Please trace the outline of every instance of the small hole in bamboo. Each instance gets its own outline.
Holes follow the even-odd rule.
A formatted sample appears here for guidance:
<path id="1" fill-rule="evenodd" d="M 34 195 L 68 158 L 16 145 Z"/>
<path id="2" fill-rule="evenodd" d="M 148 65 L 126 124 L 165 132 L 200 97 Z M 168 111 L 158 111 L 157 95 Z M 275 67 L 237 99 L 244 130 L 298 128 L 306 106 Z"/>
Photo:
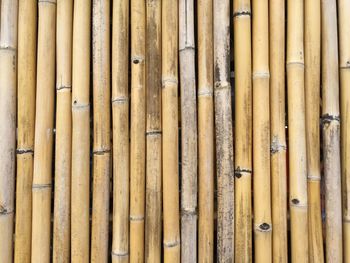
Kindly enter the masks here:
<path id="1" fill-rule="evenodd" d="M 300 201 L 297 199 L 292 199 L 292 203 L 296 205 L 299 204 Z"/>
<path id="2" fill-rule="evenodd" d="M 266 231 L 270 229 L 270 225 L 267 223 L 262 223 L 259 227 L 260 229 Z"/>
<path id="3" fill-rule="evenodd" d="M 139 62 L 139 59 L 134 59 L 133 62 L 135 64 L 139 64 L 140 60 Z"/>

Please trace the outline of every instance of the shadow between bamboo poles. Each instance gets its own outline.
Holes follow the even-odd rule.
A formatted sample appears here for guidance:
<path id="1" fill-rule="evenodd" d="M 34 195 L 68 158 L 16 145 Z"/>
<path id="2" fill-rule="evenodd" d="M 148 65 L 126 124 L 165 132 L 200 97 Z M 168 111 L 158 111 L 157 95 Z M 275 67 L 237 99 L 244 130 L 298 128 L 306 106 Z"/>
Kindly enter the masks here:
<path id="1" fill-rule="evenodd" d="M 325 201 L 326 217 L 325 221 L 326 225 L 326 243 L 325 247 L 326 253 L 326 262 L 342 262 L 343 257 L 342 252 L 342 228 L 341 195 L 341 187 L 340 148 L 340 126 L 339 103 L 339 86 L 338 53 L 337 18 L 337 10 L 336 1 L 330 0 L 322 0 L 322 54 L 322 120 L 324 165 L 325 187 Z"/>
<path id="2" fill-rule="evenodd" d="M 113 263 L 122 262 L 129 262 L 129 156 L 129 91 L 128 86 L 129 52 L 129 0 L 113 2 L 113 28 L 112 51 L 112 102 L 113 124 L 113 235 L 112 252 L 111 254 Z"/>
<path id="3" fill-rule="evenodd" d="M 0 231 L 2 238 L 0 245 L 0 259 L 6 262 L 12 262 L 13 252 L 13 233 L 14 211 L 14 204 L 15 166 L 16 129 L 16 85 L 17 51 L 17 24 L 18 4 L 18 0 L 3 0 L 1 3 L 1 8 L 0 43 L 0 96 L 2 101 L 0 104 L 0 119 L 1 123 L 0 132 L 0 211 Z"/>

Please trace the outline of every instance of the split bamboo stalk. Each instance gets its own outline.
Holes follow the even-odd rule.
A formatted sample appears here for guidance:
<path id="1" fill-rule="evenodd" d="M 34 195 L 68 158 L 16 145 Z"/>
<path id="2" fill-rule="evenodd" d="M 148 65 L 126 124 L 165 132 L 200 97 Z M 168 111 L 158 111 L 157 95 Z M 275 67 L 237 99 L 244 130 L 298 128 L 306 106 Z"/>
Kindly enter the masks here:
<path id="1" fill-rule="evenodd" d="M 178 0 L 164 0 L 162 3 L 162 128 L 163 132 L 162 141 L 163 196 L 163 220 L 164 232 L 163 236 L 164 256 L 164 262 L 180 262 L 180 234 L 179 209 L 178 164 Z"/>
<path id="2" fill-rule="evenodd" d="M 109 200 L 110 162 L 110 73 L 110 0 L 93 0 L 92 24 L 93 62 L 93 162 L 93 196 L 91 242 L 91 262 L 108 262 L 108 242 L 109 220 Z"/>
<path id="3" fill-rule="evenodd" d="M 339 104 L 339 86 L 338 53 L 337 18 L 337 6 L 335 0 L 322 0 L 322 79 L 322 116 L 324 172 L 325 180 L 325 201 L 326 217 L 325 221 L 326 225 L 326 241 L 325 245 L 326 255 L 326 262 L 342 262 L 342 238 L 341 183 L 340 152 L 340 127 Z"/>
<path id="4" fill-rule="evenodd" d="M 253 149 L 254 179 L 253 183 L 254 195 L 254 252 L 255 262 L 272 262 L 272 241 L 271 198 L 270 175 L 270 140 L 269 91 L 269 29 L 268 20 L 269 22 L 268 0 L 253 0 L 253 42 L 253 73 L 252 77 L 253 81 Z"/>
<path id="5" fill-rule="evenodd" d="M 35 104 L 36 66 L 37 3 L 36 0 L 27 1 L 25 0 L 20 0 L 18 14 L 18 75 L 17 79 L 18 83 L 17 108 L 18 112 L 17 117 L 18 132 L 17 151 L 17 175 L 16 196 L 15 245 L 14 262 L 30 263 L 31 257 L 32 195 L 33 161 L 34 145 Z"/>
<path id="6" fill-rule="evenodd" d="M 129 262 L 129 91 L 128 87 L 129 51 L 129 0 L 116 1 L 113 6 L 113 28 L 112 51 L 112 102 L 113 124 L 113 192 L 113 229 L 112 260 L 113 263 L 122 262 Z"/>
<path id="7" fill-rule="evenodd" d="M 230 73 L 230 0 L 214 0 L 213 12 L 214 20 L 214 63 L 215 73 L 214 77 L 215 83 L 214 87 L 215 109 L 216 148 L 217 184 L 217 200 L 218 204 L 217 233 L 217 248 L 218 262 L 232 262 L 234 259 L 234 182 L 233 141 L 232 110 L 231 94 Z M 201 139 L 207 140 L 205 137 Z"/>
<path id="8" fill-rule="evenodd" d="M 305 110 L 304 87 L 304 47 L 303 42 L 304 30 L 304 1 L 300 0 L 288 0 L 287 45 L 287 76 L 288 98 L 288 118 L 289 140 L 289 162 L 290 166 L 289 173 L 290 187 L 289 192 L 291 231 L 291 248 L 292 262 L 308 262 L 308 226 L 307 173 L 306 143 L 305 132 Z"/>
<path id="9" fill-rule="evenodd" d="M 15 159 L 16 137 L 16 101 L 17 45 L 17 26 L 18 0 L 3 0 L 1 4 L 0 47 L 0 96 L 1 100 L 0 107 L 0 120 L 1 124 L 0 129 L 0 216 L 0 231 L 2 240 L 0 243 L 0 259 L 4 262 L 13 262 L 13 231 L 14 213 Z"/>
<path id="10" fill-rule="evenodd" d="M 144 0 L 132 0 L 131 3 L 131 89 L 131 128 L 130 132 L 131 136 L 130 149 L 130 262 L 144 262 L 144 225 L 145 203 L 145 153 L 146 109 L 146 102 L 145 98 L 146 94 L 145 79 L 145 48 L 146 34 L 145 24 L 146 12 Z"/>
<path id="11" fill-rule="evenodd" d="M 55 171 L 54 216 L 53 239 L 53 262 L 70 262 L 70 195 L 71 173 L 71 127 L 72 123 L 71 104 L 72 68 L 72 46 L 73 0 L 59 0 L 57 3 L 57 33 L 56 46 L 57 50 L 56 87 L 57 96 L 56 105 L 56 138 Z"/>
<path id="12" fill-rule="evenodd" d="M 147 30 L 146 53 L 146 72 L 147 80 L 146 84 L 147 88 L 146 101 L 147 112 L 146 135 L 146 151 L 147 155 L 146 176 L 146 207 L 145 230 L 145 262 L 152 263 L 161 263 L 161 229 L 162 224 L 161 217 L 162 206 L 161 186 L 162 166 L 161 159 L 162 155 L 161 144 L 161 79 L 161 1 L 147 0 L 147 22 L 146 26 Z"/>
<path id="13" fill-rule="evenodd" d="M 180 0 L 179 5 L 179 44 L 180 66 L 180 74 L 181 114 L 181 175 L 181 240 L 181 262 L 197 262 L 197 168 L 198 162 L 197 139 L 197 117 L 196 94 L 195 48 L 194 17 L 194 0 Z"/>
<path id="14" fill-rule="evenodd" d="M 235 142 L 235 233 L 235 262 L 252 262 L 252 211 L 251 202 L 252 198 L 251 193 L 252 157 L 252 94 L 251 71 L 251 12 L 249 0 L 236 0 L 233 4 L 234 32 L 235 82 Z"/>
<path id="15" fill-rule="evenodd" d="M 343 214 L 343 234 L 344 262 L 350 262 L 350 209 L 350 165 L 350 138 L 348 132 L 350 125 L 349 117 L 350 97 L 350 26 L 350 22 L 347 10 L 350 10 L 350 0 L 338 0 L 338 7 L 339 29 L 339 55 L 341 94 L 340 98 L 341 106 L 341 117 L 342 121 L 341 130 L 341 158 L 342 170 Z"/>
<path id="16" fill-rule="evenodd" d="M 308 183 L 308 194 L 309 210 L 308 214 L 309 230 L 309 262 L 323 262 L 324 255 L 323 250 L 322 224 L 321 213 L 321 204 L 320 183 L 321 179 L 320 170 L 320 131 L 319 127 L 320 107 L 320 67 L 321 35 L 321 0 L 307 0 L 305 3 L 305 20 L 304 24 L 305 36 L 305 94 L 306 116 L 307 169 Z"/>
<path id="17" fill-rule="evenodd" d="M 73 263 L 80 262 L 89 262 L 90 250 L 89 248 L 90 244 L 90 212 L 89 214 L 90 204 L 90 64 L 91 8 L 91 0 L 74 0 L 74 7 L 73 32 L 73 49 L 72 72 L 72 150 L 71 193 L 71 260 Z"/>
<path id="18" fill-rule="evenodd" d="M 272 236 L 272 241 L 273 261 L 278 263 L 287 262 L 288 258 L 287 220 L 287 188 L 286 155 L 285 113 L 285 0 L 270 0 L 269 7 L 269 32 L 270 48 L 269 52 L 270 56 L 270 100 L 271 134 L 271 182 L 272 204 L 272 223 L 273 227 Z"/>

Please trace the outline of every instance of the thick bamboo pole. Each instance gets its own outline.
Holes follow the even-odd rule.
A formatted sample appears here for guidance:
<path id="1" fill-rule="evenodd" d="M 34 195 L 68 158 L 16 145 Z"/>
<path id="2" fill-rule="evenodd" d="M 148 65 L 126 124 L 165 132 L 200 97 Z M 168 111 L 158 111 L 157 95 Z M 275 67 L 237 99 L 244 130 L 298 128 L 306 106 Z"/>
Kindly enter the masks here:
<path id="1" fill-rule="evenodd" d="M 217 234 L 217 248 L 218 262 L 232 262 L 234 258 L 234 176 L 233 147 L 232 105 L 231 98 L 230 71 L 230 0 L 214 0 L 213 8 L 214 24 L 214 64 L 215 72 L 214 77 L 215 83 L 214 87 L 215 109 L 216 150 L 217 184 L 218 217 L 217 222 L 218 227 Z"/>
<path id="2" fill-rule="evenodd" d="M 285 0 L 270 0 L 269 7 L 269 32 L 270 48 L 269 52 L 270 56 L 270 104 L 271 126 L 271 182 L 272 204 L 272 223 L 273 227 L 272 236 L 272 241 L 273 261 L 278 263 L 287 262 L 288 258 L 287 223 L 287 195 L 286 150 L 285 121 Z"/>
<path id="3" fill-rule="evenodd" d="M 163 194 L 163 220 L 164 232 L 163 236 L 164 256 L 164 262 L 180 262 L 180 238 L 179 205 L 178 160 L 178 0 L 164 0 L 162 3 L 162 131 L 163 129 L 162 144 Z"/>
<path id="4" fill-rule="evenodd" d="M 326 255 L 326 262 L 342 262 L 342 232 L 341 189 L 340 146 L 340 127 L 339 104 L 339 86 L 338 53 L 337 14 L 337 6 L 335 0 L 322 0 L 322 65 L 322 118 L 324 166 L 325 186 L 326 232 L 326 241 L 325 245 Z"/>
<path id="5" fill-rule="evenodd" d="M 234 30 L 235 85 L 235 128 L 235 201 L 235 262 L 252 262 L 252 228 L 251 185 L 252 163 L 252 99 L 251 66 L 251 12 L 249 0 L 236 0 L 233 4 Z"/>
<path id="6" fill-rule="evenodd" d="M 162 154 L 161 145 L 161 58 L 161 1 L 147 0 L 147 22 L 146 26 L 147 30 L 146 53 L 146 79 L 147 93 L 146 97 L 147 111 L 146 138 L 147 165 L 146 166 L 146 207 L 145 230 L 145 261 L 149 263 L 161 263 L 161 232 L 162 228 L 161 213 L 162 198 L 161 193 L 162 171 L 161 158 Z"/>
<path id="7" fill-rule="evenodd" d="M 320 107 L 320 62 L 321 40 L 321 0 L 307 0 L 305 3 L 305 20 L 304 24 L 305 36 L 305 95 L 306 117 L 307 168 L 308 182 L 308 193 L 309 211 L 308 215 L 309 225 L 309 262 L 323 262 L 324 255 L 323 250 L 322 224 L 321 213 L 321 207 L 320 184 L 321 177 L 320 172 L 320 131 L 319 127 Z"/>
<path id="8" fill-rule="evenodd" d="M 0 129 L 0 216 L 0 231 L 2 240 L 0 243 L 0 259 L 4 262 L 12 262 L 13 254 L 13 231 L 14 213 L 15 159 L 16 137 L 16 101 L 17 45 L 17 26 L 18 0 L 4 0 L 1 2 L 0 43 L 0 96 L 1 100 L 0 107 L 0 120 L 1 124 Z"/>
<path id="9" fill-rule="evenodd" d="M 112 51 L 112 102 L 113 124 L 113 210 L 113 228 L 112 259 L 113 263 L 129 261 L 129 91 L 128 87 L 129 51 L 129 0 L 116 1 L 113 6 L 113 28 Z"/>
<path id="10" fill-rule="evenodd" d="M 110 0 L 93 0 L 92 25 L 93 61 L 93 161 L 93 196 L 91 242 L 91 262 L 108 262 L 109 255 L 108 250 L 109 212 L 109 200 L 110 162 L 110 94 Z"/>
<path id="11" fill-rule="evenodd" d="M 36 49 L 37 17 L 37 0 L 28 1 L 24 0 L 20 0 L 18 14 L 18 72 L 17 79 L 18 83 L 17 104 L 18 133 L 17 150 L 17 178 L 16 193 L 15 248 L 14 261 L 17 262 L 29 263 L 31 258 L 31 241 L 32 197 L 33 162 L 34 140 L 35 101 L 36 65 Z"/>
<path id="12" fill-rule="evenodd" d="M 72 46 L 73 0 L 59 0 L 57 3 L 57 31 L 56 46 L 57 50 L 56 87 L 57 96 L 56 103 L 56 127 L 55 180 L 54 203 L 54 216 L 53 239 L 53 262 L 70 262 L 70 196 L 71 174 L 71 144 L 72 140 L 71 133 L 72 120 L 71 107 L 72 64 Z"/>
<path id="13" fill-rule="evenodd" d="M 71 260 L 73 263 L 80 262 L 89 262 L 89 257 L 90 251 L 89 246 L 90 230 L 89 232 L 90 220 L 89 208 L 90 200 L 90 129 L 90 53 L 91 19 L 91 0 L 74 0 L 74 7 L 73 32 L 73 49 L 72 72 L 72 146 L 71 201 Z"/>
<path id="14" fill-rule="evenodd" d="M 269 91 L 269 25 L 268 23 L 269 19 L 268 0 L 253 0 L 252 4 L 254 14 L 252 23 L 253 25 L 253 89 L 253 152 L 254 174 L 253 188 L 254 190 L 254 250 L 255 262 L 272 262 L 272 236 L 271 203 L 270 170 L 270 140 Z"/>
<path id="15" fill-rule="evenodd" d="M 292 262 L 308 262 L 308 230 L 307 185 L 307 175 L 305 125 L 305 111 L 304 88 L 304 51 L 303 38 L 304 34 L 303 30 L 304 26 L 304 1 L 300 0 L 288 0 L 287 45 L 287 74 L 288 96 L 288 118 L 289 140 L 289 173 L 290 187 L 289 192 L 291 231 L 291 238 Z"/>

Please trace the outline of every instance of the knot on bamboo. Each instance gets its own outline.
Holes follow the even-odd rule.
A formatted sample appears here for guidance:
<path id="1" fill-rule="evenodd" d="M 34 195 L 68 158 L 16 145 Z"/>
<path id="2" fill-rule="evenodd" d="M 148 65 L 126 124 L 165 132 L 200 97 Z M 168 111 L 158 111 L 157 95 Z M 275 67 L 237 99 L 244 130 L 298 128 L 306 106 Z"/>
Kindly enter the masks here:
<path id="1" fill-rule="evenodd" d="M 135 56 L 131 57 L 131 61 L 133 64 L 137 64 L 136 65 L 141 63 L 144 62 L 144 57 L 142 56 Z"/>
<path id="2" fill-rule="evenodd" d="M 241 178 L 244 174 L 248 175 L 252 174 L 252 170 L 245 168 L 240 168 L 239 166 L 235 169 L 234 174 L 236 178 Z"/>
<path id="3" fill-rule="evenodd" d="M 338 115 L 325 114 L 321 116 L 321 125 L 324 126 L 328 125 L 333 122 L 337 122 L 340 123 L 340 116 Z"/>
<path id="4" fill-rule="evenodd" d="M 286 146 L 285 144 L 281 144 L 279 141 L 278 137 L 274 136 L 271 143 L 271 147 L 270 150 L 271 154 L 273 154 L 277 153 L 281 151 L 285 151 L 287 147 Z"/>
<path id="5" fill-rule="evenodd" d="M 10 209 L 6 208 L 6 206 L 4 205 L 0 205 L 0 216 L 5 215 L 12 214 L 14 211 Z"/>

